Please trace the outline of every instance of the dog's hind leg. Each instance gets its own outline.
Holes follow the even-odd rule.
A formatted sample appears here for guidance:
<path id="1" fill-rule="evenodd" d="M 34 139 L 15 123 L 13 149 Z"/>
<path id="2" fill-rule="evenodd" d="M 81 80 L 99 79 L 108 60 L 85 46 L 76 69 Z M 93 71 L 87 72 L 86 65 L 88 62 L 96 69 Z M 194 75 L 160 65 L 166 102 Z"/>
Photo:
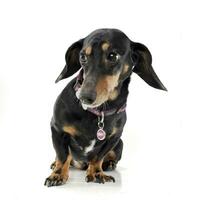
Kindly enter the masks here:
<path id="1" fill-rule="evenodd" d="M 120 139 L 118 143 L 112 150 L 108 152 L 106 156 L 105 155 L 104 160 L 102 165 L 102 169 L 105 171 L 110 171 L 115 169 L 119 160 L 121 159 L 123 147 L 123 143 L 121 139 Z"/>

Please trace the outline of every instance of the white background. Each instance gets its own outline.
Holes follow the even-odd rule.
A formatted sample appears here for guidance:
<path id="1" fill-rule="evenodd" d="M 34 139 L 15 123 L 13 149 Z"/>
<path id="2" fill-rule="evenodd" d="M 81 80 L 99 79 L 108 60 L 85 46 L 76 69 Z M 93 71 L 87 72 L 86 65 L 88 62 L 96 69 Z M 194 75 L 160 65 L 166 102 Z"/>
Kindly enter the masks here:
<path id="1" fill-rule="evenodd" d="M 0 190 L 2 199 L 82 199 L 119 199 L 123 198 L 130 199 L 200 199 L 200 131 L 199 124 L 200 108 L 199 87 L 200 83 L 199 76 L 199 50 L 200 40 L 199 21 L 200 17 L 198 1 L 155 1 L 128 1 L 106 0 L 96 1 L 92 0 L 54 1 L 8 1 L 0 1 L 0 135 L 0 173 Z M 69 80 L 62 81 L 55 86 L 54 81 L 64 66 L 64 56 L 68 46 L 77 40 L 88 35 L 91 31 L 104 27 L 114 27 L 122 30 L 134 41 L 144 43 L 150 50 L 153 56 L 153 67 L 161 80 L 167 88 L 168 92 L 160 91 L 150 87 L 136 75 L 133 73 L 127 110 L 128 120 L 123 134 L 124 146 L 123 156 L 116 172 L 111 173 L 116 179 L 116 184 L 110 183 L 102 185 L 84 182 L 85 172 L 71 170 L 69 182 L 65 186 L 49 188 L 43 186 L 44 180 L 50 173 L 49 166 L 55 156 L 52 144 L 49 124 L 52 114 L 53 105 L 57 96 L 65 86 Z"/>

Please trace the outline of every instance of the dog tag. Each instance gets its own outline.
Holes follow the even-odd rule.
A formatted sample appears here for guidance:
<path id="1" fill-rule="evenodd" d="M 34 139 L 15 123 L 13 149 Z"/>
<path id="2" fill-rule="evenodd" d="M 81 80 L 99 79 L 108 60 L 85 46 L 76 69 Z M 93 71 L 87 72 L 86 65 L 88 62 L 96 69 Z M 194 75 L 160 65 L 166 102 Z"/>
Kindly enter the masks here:
<path id="1" fill-rule="evenodd" d="M 99 128 L 97 132 L 97 136 L 98 140 L 104 140 L 106 136 L 106 132 L 103 130 L 104 126 L 104 112 L 101 112 L 101 116 L 98 117 L 98 128 Z"/>
<path id="2" fill-rule="evenodd" d="M 106 135 L 105 131 L 101 128 L 97 131 L 97 138 L 100 140 L 104 140 L 106 136 Z"/>

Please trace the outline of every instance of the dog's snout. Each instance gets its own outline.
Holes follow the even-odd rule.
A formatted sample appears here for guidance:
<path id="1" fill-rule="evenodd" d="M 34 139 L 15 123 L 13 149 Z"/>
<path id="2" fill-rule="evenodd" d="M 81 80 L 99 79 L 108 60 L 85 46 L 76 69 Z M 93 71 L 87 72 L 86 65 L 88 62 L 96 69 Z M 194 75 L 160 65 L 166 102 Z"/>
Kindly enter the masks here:
<path id="1" fill-rule="evenodd" d="M 82 103 L 86 104 L 90 104 L 89 105 L 93 103 L 96 99 L 96 92 L 82 92 L 80 95 L 80 101 L 81 99 Z"/>
<path id="2" fill-rule="evenodd" d="M 97 95 L 95 88 L 96 84 L 96 82 L 94 78 L 96 76 L 90 76 L 92 75 L 85 77 L 85 80 L 84 81 L 81 89 L 79 98 L 83 104 L 91 105 L 92 104 L 95 102 Z"/>

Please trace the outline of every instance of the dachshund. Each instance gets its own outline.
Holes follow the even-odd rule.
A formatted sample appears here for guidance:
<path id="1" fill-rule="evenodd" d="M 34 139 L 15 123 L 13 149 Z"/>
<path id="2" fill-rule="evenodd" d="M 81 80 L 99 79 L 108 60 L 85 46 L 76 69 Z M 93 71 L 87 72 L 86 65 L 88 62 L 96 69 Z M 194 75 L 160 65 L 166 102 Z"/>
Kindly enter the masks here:
<path id="1" fill-rule="evenodd" d="M 126 120 L 126 104 L 129 91 L 128 88 L 132 72 L 138 74 L 146 83 L 155 88 L 168 91 L 159 79 L 152 67 L 152 57 L 150 52 L 145 45 L 131 41 L 123 32 L 117 29 L 98 29 L 93 32 L 83 39 L 81 39 L 71 45 L 68 49 L 65 56 L 66 64 L 61 73 L 55 81 L 56 83 L 71 76 L 79 71 L 78 76 L 72 79 L 57 98 L 54 107 L 53 116 L 51 120 L 51 128 L 53 145 L 56 153 L 56 160 L 51 164 L 52 173 L 45 181 L 45 186 L 56 186 L 65 184 L 68 179 L 70 166 L 86 171 L 86 182 L 104 183 L 107 182 L 115 182 L 114 177 L 105 174 L 103 171 L 114 170 L 122 156 L 123 144 L 121 137 Z"/>

